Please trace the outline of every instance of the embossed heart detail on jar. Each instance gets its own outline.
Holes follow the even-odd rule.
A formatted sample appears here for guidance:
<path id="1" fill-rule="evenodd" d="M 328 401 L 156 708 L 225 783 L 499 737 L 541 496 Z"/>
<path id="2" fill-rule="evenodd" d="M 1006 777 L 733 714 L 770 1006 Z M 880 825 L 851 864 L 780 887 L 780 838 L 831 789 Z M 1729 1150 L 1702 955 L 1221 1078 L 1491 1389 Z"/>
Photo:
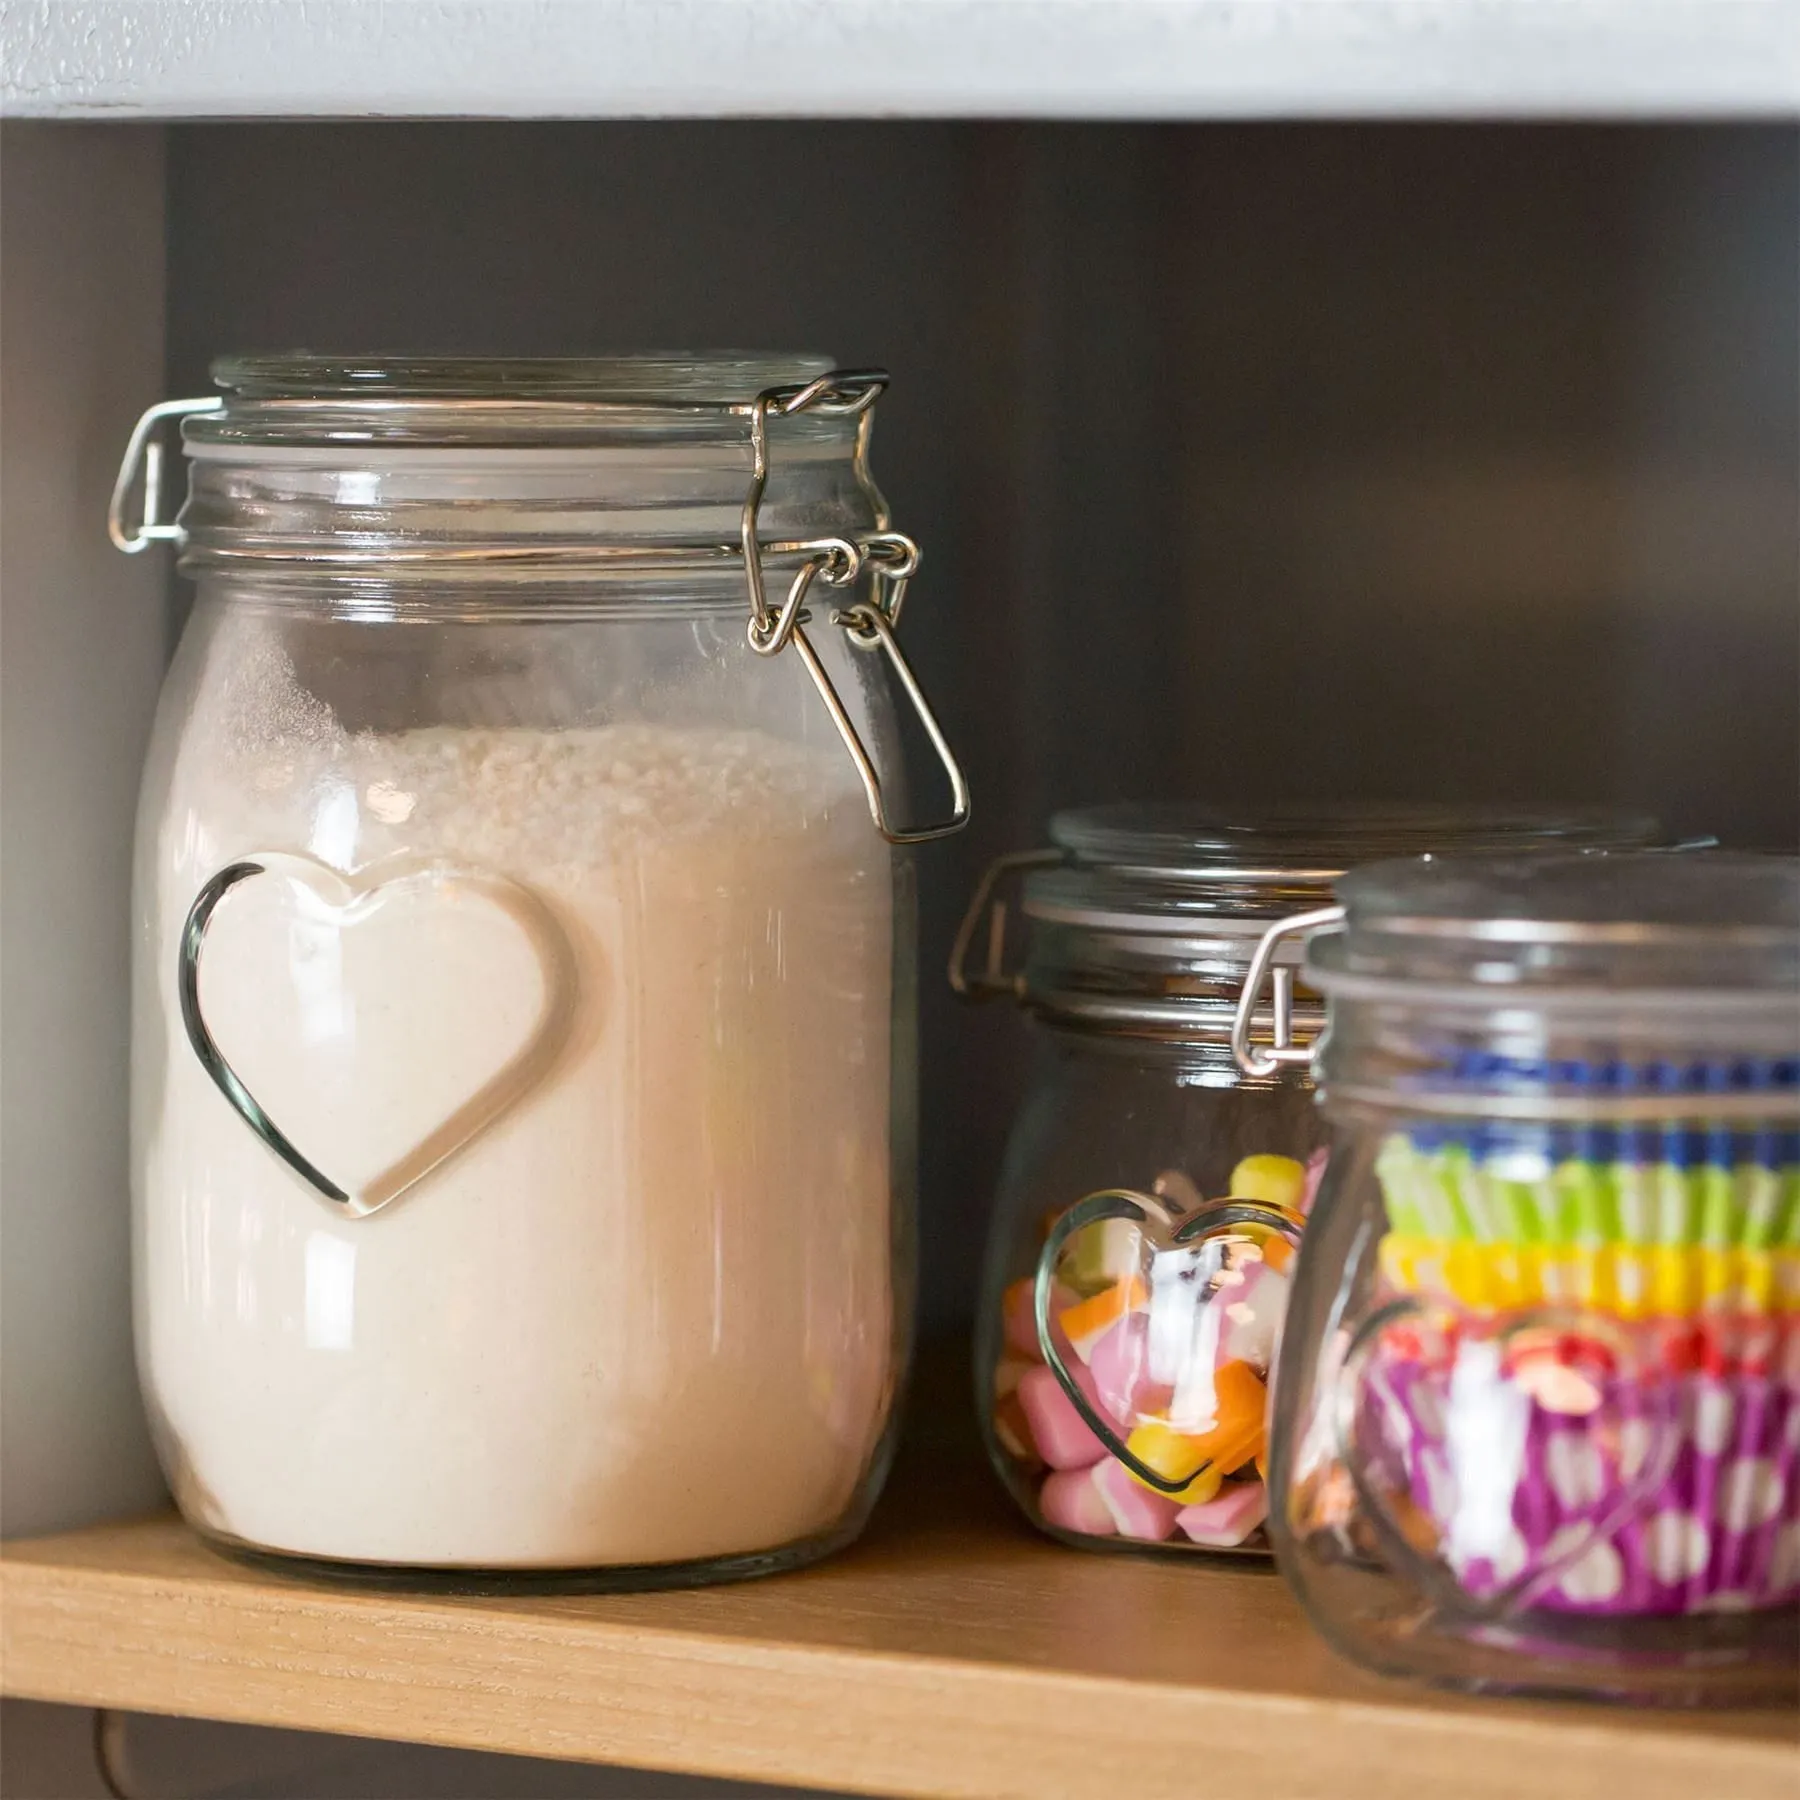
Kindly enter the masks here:
<path id="1" fill-rule="evenodd" d="M 204 884 L 189 910 L 179 942 L 177 989 L 187 1039 L 214 1086 L 268 1149 L 333 1208 L 361 1218 L 385 1208 L 491 1128 L 547 1075 L 568 1039 L 578 994 L 574 952 L 550 908 L 535 893 L 505 876 L 437 861 L 396 858 L 347 876 L 312 858 L 289 852 L 256 852 L 223 867 Z"/>
<path id="2" fill-rule="evenodd" d="M 1183 1200 L 1169 1193 L 1110 1188 L 1084 1197 L 1055 1220 L 1041 1251 L 1032 1294 L 1039 1352 L 1084 1426 L 1143 1489 L 1166 1500 L 1205 1501 L 1224 1477 L 1245 1470 L 1263 1450 L 1266 1425 L 1266 1384 L 1286 1306 L 1288 1265 L 1302 1232 L 1301 1215 L 1286 1207 L 1254 1199 Z"/>

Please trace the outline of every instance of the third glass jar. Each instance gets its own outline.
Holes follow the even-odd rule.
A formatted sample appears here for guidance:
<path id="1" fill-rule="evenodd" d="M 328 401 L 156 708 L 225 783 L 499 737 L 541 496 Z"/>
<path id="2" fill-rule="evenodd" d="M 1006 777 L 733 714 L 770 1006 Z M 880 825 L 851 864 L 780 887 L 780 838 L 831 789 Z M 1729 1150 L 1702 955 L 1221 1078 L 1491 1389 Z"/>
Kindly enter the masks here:
<path id="1" fill-rule="evenodd" d="M 1295 1287 L 1272 1427 L 1272 1532 L 1284 1576 L 1331 1645 L 1365 1665 L 1460 1686 L 1710 1706 L 1793 1701 L 1800 1641 L 1800 859 L 1722 856 L 1418 860 L 1361 870 L 1342 884 L 1343 911 L 1315 922 L 1307 965 L 1331 1006 L 1318 1072 L 1335 1148 Z"/>
<path id="2" fill-rule="evenodd" d="M 1028 1518 L 1052 1536 L 1075 1545 L 1266 1556 L 1264 1472 L 1268 1383 L 1286 1307 L 1290 1265 L 1328 1154 L 1304 1061 L 1323 1016 L 1316 996 L 1298 981 L 1298 946 L 1281 949 L 1268 972 L 1269 1004 L 1245 1010 L 1234 1059 L 1234 1024 L 1253 949 L 1268 923 L 1323 907 L 1345 869 L 1385 857 L 1452 848 L 1597 850 L 1651 842 L 1650 820 L 1597 813 L 1349 807 L 1235 816 L 1190 806 L 1121 805 L 1061 813 L 1050 822 L 1052 848 L 999 859 L 976 892 L 953 954 L 952 982 L 965 996 L 1014 999 L 1038 1026 L 1034 1074 L 1009 1138 L 985 1259 L 975 1350 L 976 1400 L 991 1461 Z M 1016 910 L 1029 930 L 1021 962 L 1009 965 L 1006 926 Z"/>

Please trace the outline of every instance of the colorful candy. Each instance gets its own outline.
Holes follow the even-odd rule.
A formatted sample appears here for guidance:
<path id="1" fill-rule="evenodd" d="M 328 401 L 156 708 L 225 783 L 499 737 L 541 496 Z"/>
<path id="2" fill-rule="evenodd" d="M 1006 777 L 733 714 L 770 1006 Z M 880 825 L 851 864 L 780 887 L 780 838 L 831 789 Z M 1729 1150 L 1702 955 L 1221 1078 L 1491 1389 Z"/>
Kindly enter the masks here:
<path id="1" fill-rule="evenodd" d="M 1261 1480 L 1234 1483 L 1211 1499 L 1184 1507 L 1177 1515 L 1177 1525 L 1194 1543 L 1211 1548 L 1234 1548 L 1243 1543 L 1265 1520 L 1268 1509 L 1266 1488 Z"/>
<path id="2" fill-rule="evenodd" d="M 1148 1290 L 1142 1278 L 1133 1274 L 1084 1300 L 1063 1308 L 1056 1315 L 1057 1321 L 1077 1356 L 1085 1362 L 1101 1337 L 1128 1314 L 1148 1301 Z"/>
<path id="3" fill-rule="evenodd" d="M 1125 1444 L 1128 1451 L 1155 1474 L 1168 1481 L 1187 1480 L 1186 1486 L 1169 1496 L 1181 1504 L 1193 1504 L 1213 1497 L 1224 1473 L 1200 1447 L 1201 1439 L 1177 1431 L 1163 1422 L 1149 1422 L 1134 1428 Z M 1133 1472 L 1130 1477 L 1144 1485 L 1141 1477 Z"/>
<path id="4" fill-rule="evenodd" d="M 1014 1460 L 1034 1466 L 1041 1466 L 1017 1391 L 1021 1378 L 1035 1365 L 1019 1357 L 1003 1357 L 995 1369 L 993 1424 L 996 1437 Z"/>
<path id="5" fill-rule="evenodd" d="M 1093 1469 L 1055 1471 L 1047 1476 L 1039 1493 L 1039 1507 L 1046 1522 L 1059 1529 L 1083 1535 L 1105 1537 L 1114 1535 L 1120 1527 L 1095 1482 L 1098 1465 Z"/>
<path id="6" fill-rule="evenodd" d="M 1161 1421 L 1138 1426 L 1126 1446 L 1157 1474 L 1173 1480 L 1211 1467 L 1228 1475 L 1254 1459 L 1265 1443 L 1267 1396 L 1265 1385 L 1245 1363 L 1232 1360 L 1212 1371 L 1210 1403 L 1203 1411 L 1181 1412 L 1179 1391 L 1175 1402 L 1176 1416 L 1185 1424 L 1191 1419 L 1196 1429 L 1185 1430 Z M 1207 1497 L 1189 1489 L 1181 1496 L 1190 1503 Z"/>
<path id="7" fill-rule="evenodd" d="M 1051 1468 L 1060 1470 L 1090 1467 L 1106 1453 L 1104 1447 L 1061 1386 L 1055 1374 L 1047 1366 L 1035 1366 L 1024 1374 L 1016 1392 L 1035 1450 Z"/>
<path id="8" fill-rule="evenodd" d="M 1307 1188 L 1307 1166 L 1295 1159 L 1275 1154 L 1256 1154 L 1244 1158 L 1234 1167 L 1229 1182 L 1229 1197 L 1237 1199 L 1255 1200 L 1298 1211 Z"/>
<path id="9" fill-rule="evenodd" d="M 1102 1404 L 1112 1416 L 1127 1421 L 1162 1410 L 1167 1404 L 1172 1390 L 1153 1381 L 1148 1364 L 1147 1343 L 1150 1322 L 1146 1313 L 1134 1311 L 1116 1324 L 1093 1345 L 1087 1363 Z"/>
<path id="10" fill-rule="evenodd" d="M 1119 1535 L 1143 1541 L 1161 1542 L 1172 1536 L 1183 1502 L 1178 1498 L 1161 1495 L 1142 1486 L 1122 1463 L 1110 1458 L 1093 1469 L 1091 1480 Z M 1219 1477 L 1213 1476 L 1213 1487 L 1216 1492 Z"/>
<path id="11" fill-rule="evenodd" d="M 1076 1386 L 1091 1418 L 1113 1432 L 1115 1444 L 1175 1489 L 1162 1492 L 1116 1455 L 1044 1359 L 1037 1329 L 1035 1273 L 1010 1283 L 1002 1297 L 1004 1351 L 995 1377 L 993 1435 L 1018 1472 L 1034 1479 L 1044 1524 L 1069 1535 L 1211 1550 L 1258 1548 L 1268 1505 L 1262 1467 L 1266 1444 L 1267 1380 L 1286 1315 L 1293 1250 L 1291 1225 L 1310 1204 L 1324 1163 L 1322 1152 L 1308 1162 L 1272 1153 L 1243 1157 L 1219 1200 L 1239 1202 L 1238 1212 L 1213 1230 L 1178 1229 L 1205 1200 L 1186 1174 L 1166 1170 L 1153 1185 L 1164 1211 L 1094 1220 L 1062 1241 L 1049 1306 L 1051 1343 L 1063 1375 Z M 1282 1209 L 1281 1221 L 1244 1213 L 1246 1204 Z M 1046 1240 L 1058 1222 L 1054 1214 L 1043 1222 Z"/>
<path id="12" fill-rule="evenodd" d="M 1089 1225 L 1070 1238 L 1061 1271 L 1077 1293 L 1091 1293 L 1136 1273 L 1143 1249 L 1137 1222 L 1124 1218 L 1108 1218 Z"/>
<path id="13" fill-rule="evenodd" d="M 1259 1246 L 1256 1257 L 1222 1273 L 1216 1303 L 1224 1310 L 1219 1335 L 1220 1355 L 1266 1371 L 1273 1363 L 1290 1291 L 1288 1280 L 1269 1258 L 1270 1244 Z M 1278 1236 L 1271 1241 L 1286 1253 L 1291 1247 Z"/>

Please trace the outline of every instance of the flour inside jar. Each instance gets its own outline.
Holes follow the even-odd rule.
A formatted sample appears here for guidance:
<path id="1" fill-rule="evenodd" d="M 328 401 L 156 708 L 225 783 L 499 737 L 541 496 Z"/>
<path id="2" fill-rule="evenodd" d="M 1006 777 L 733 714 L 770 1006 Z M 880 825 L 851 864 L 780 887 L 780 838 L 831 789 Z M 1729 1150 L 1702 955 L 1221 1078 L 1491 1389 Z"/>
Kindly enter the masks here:
<path id="1" fill-rule="evenodd" d="M 273 669 L 259 683 L 288 713 L 246 722 L 230 705 L 202 706 L 186 724 L 141 849 L 140 904 L 153 990 L 139 993 L 140 1354 L 147 1391 L 184 1510 L 222 1536 L 303 1556 L 416 1566 L 550 1568 L 716 1560 L 826 1534 L 851 1511 L 882 1434 L 896 1369 L 890 1165 L 892 870 L 841 749 L 714 725 L 442 726 L 385 733 L 342 731 Z M 252 1131 L 193 1054 L 175 991 L 179 934 L 197 891 L 222 866 L 263 856 L 269 865 L 219 902 L 199 962 L 206 1024 L 256 1100 L 325 1176 L 358 1195 L 460 1117 L 468 1139 L 364 1218 L 320 1196 Z M 500 1105 L 459 1115 L 497 1083 Z"/>

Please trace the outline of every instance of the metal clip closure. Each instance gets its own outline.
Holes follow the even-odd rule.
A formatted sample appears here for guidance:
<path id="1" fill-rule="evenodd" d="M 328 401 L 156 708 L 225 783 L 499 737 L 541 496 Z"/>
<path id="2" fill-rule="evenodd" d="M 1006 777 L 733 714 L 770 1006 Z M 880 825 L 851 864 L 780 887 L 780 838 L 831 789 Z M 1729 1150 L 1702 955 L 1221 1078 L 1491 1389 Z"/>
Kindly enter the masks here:
<path id="1" fill-rule="evenodd" d="M 1232 1024 L 1230 1042 L 1235 1063 L 1247 1075 L 1266 1078 L 1284 1067 L 1307 1067 L 1314 1061 L 1316 1040 L 1298 1045 L 1293 1040 L 1294 970 L 1291 965 L 1274 965 L 1274 957 L 1285 938 L 1302 938 L 1343 925 L 1345 909 L 1336 905 L 1296 914 L 1271 924 L 1257 943 L 1240 992 Z M 1272 979 L 1273 992 L 1270 1012 L 1271 1042 L 1266 1048 L 1253 1045 L 1251 1039 L 1264 984 Z"/>
<path id="2" fill-rule="evenodd" d="M 750 411 L 752 472 L 741 515 L 740 537 L 749 597 L 748 642 L 756 655 L 776 656 L 791 643 L 796 648 L 857 770 L 876 829 L 891 844 L 932 841 L 960 830 L 970 817 L 969 792 L 964 774 L 894 635 L 908 585 L 922 558 L 916 542 L 890 528 L 886 509 L 868 473 L 867 454 L 875 403 L 889 381 L 884 371 L 833 371 L 801 387 L 770 389 L 758 396 Z M 917 827 L 898 827 L 890 821 L 878 771 L 806 631 L 806 600 L 816 581 L 832 589 L 852 589 L 867 573 L 870 595 L 833 610 L 829 617 L 859 650 L 884 653 L 951 785 L 952 807 L 949 819 Z M 790 417 L 805 412 L 858 419 L 854 466 L 857 482 L 873 502 L 878 528 L 856 540 L 838 537 L 764 544 L 759 535 L 759 514 L 769 475 L 768 421 L 772 417 Z M 778 611 L 769 606 L 764 573 L 764 556 L 803 557 Z"/>
<path id="3" fill-rule="evenodd" d="M 966 778 L 894 635 L 908 586 L 921 561 L 917 543 L 891 527 L 886 507 L 869 473 L 867 458 L 875 403 L 889 381 L 882 370 L 833 371 L 801 386 L 766 389 L 748 407 L 753 469 L 741 512 L 740 543 L 748 587 L 750 648 L 759 656 L 774 656 L 794 644 L 856 768 L 876 830 L 895 845 L 928 841 L 959 831 L 971 815 Z M 891 823 L 878 769 L 806 633 L 806 603 L 816 584 L 835 590 L 852 590 L 867 576 L 868 593 L 836 608 L 828 616 L 858 650 L 885 655 L 949 782 L 952 804 L 949 818 L 913 828 Z M 766 544 L 759 538 L 759 513 L 770 471 L 768 421 L 806 413 L 856 419 L 853 473 L 874 514 L 874 529 L 854 539 L 838 536 Z M 163 421 L 222 410 L 226 401 L 216 397 L 160 402 L 141 415 L 128 442 L 108 507 L 108 533 L 118 550 L 134 555 L 155 541 L 181 540 L 181 527 L 160 517 L 165 453 L 160 431 Z M 801 558 L 779 610 L 769 606 L 763 562 L 769 556 Z M 128 529 L 125 510 L 142 465 L 143 499 L 139 522 Z M 699 553 L 710 560 L 724 547 L 713 545 Z M 736 403 L 727 409 L 741 416 L 747 409 Z"/>
<path id="4" fill-rule="evenodd" d="M 159 520 L 165 451 L 159 427 L 166 420 L 222 410 L 222 396 L 160 402 L 141 415 L 128 440 L 109 502 L 107 524 L 110 541 L 123 553 L 135 554 L 157 541 L 179 540 L 183 534 L 176 522 Z M 125 505 L 136 479 L 140 461 L 143 469 L 143 500 L 139 523 L 129 533 L 124 525 Z"/>
<path id="5" fill-rule="evenodd" d="M 1052 866 L 1064 860 L 1061 852 L 1050 848 L 1004 854 L 993 860 L 983 873 L 958 928 L 950 955 L 949 980 L 953 991 L 966 999 L 1018 998 L 1022 992 L 1023 974 L 1004 968 L 1009 901 L 998 892 L 1008 876 L 1034 868 Z M 970 955 L 985 918 L 987 928 L 985 958 L 981 968 L 970 969 Z"/>

